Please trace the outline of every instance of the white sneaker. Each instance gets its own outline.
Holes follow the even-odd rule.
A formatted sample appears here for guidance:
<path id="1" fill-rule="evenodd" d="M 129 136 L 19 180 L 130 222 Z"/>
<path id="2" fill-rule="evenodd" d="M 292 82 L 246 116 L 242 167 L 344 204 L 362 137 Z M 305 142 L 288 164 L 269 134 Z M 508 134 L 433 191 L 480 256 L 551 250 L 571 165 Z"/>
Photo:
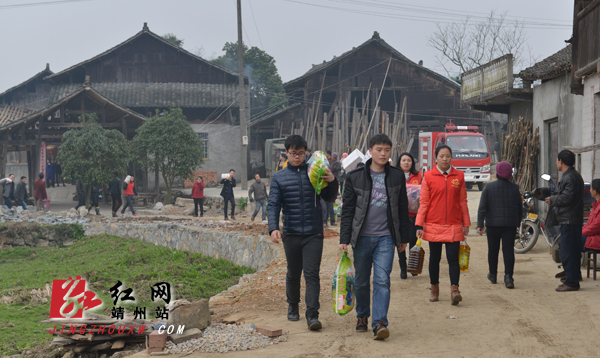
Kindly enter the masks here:
<path id="1" fill-rule="evenodd" d="M 267 224 L 269 222 L 266 220 L 262 220 L 263 225 L 264 224 Z"/>

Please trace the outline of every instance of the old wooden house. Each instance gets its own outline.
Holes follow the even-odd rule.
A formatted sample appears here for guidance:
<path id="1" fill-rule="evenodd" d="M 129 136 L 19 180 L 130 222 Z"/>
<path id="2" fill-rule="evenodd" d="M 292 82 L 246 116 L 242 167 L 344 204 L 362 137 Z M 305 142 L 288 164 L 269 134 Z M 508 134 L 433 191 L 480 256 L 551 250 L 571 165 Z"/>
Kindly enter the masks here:
<path id="1" fill-rule="evenodd" d="M 365 139 L 376 133 L 387 133 L 398 145 L 397 150 L 403 150 L 408 146 L 416 152 L 417 140 L 410 141 L 420 131 L 442 131 L 449 120 L 459 125 L 478 125 L 482 131 L 490 130 L 483 125 L 488 121 L 484 113 L 461 108 L 460 97 L 460 84 L 425 67 L 422 62 L 413 62 L 391 46 L 376 32 L 369 40 L 349 51 L 313 67 L 303 75 L 284 84 L 290 106 L 276 113 L 260 118 L 253 118 L 249 123 L 252 135 L 263 139 L 284 137 L 293 133 L 304 135 L 312 149 L 331 149 L 335 151 L 347 151 L 357 147 L 364 151 Z"/>
<path id="2" fill-rule="evenodd" d="M 51 72 L 49 67 L 26 81 L 0 94 L 0 134 L 3 154 L 0 160 L 0 178 L 5 174 L 6 165 L 10 158 L 7 152 L 21 152 L 23 159 L 27 158 L 29 176 L 34 177 L 40 168 L 35 163 L 42 154 L 39 150 L 45 146 L 59 147 L 63 132 L 77 125 L 78 117 L 85 113 L 97 113 L 102 125 L 108 128 L 119 128 L 130 140 L 135 134 L 136 128 L 148 117 L 173 107 L 181 107 L 188 121 L 203 141 L 204 157 L 203 171 L 224 172 L 240 167 L 241 140 L 231 140 L 240 137 L 238 75 L 214 64 L 173 44 L 154 33 L 144 24 L 143 29 L 132 37 L 94 57 L 56 73 Z M 137 168 L 136 175 L 145 179 L 141 185 L 146 189 L 153 186 L 158 175 L 148 175 Z M 43 153 L 49 157 L 55 156 L 55 152 Z"/>

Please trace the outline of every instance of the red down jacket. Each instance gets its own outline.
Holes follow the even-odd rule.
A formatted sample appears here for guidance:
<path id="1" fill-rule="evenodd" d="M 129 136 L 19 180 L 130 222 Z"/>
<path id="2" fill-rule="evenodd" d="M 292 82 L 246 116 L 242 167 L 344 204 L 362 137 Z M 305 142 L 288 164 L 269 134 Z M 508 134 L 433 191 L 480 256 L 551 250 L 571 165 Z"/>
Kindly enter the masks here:
<path id="1" fill-rule="evenodd" d="M 587 239 L 585 245 L 586 248 L 596 250 L 600 250 L 600 210 L 598 207 L 600 203 L 599 201 L 595 201 L 592 205 L 593 207 L 587 222 L 584 225 L 582 231 L 582 235 L 587 236 Z"/>

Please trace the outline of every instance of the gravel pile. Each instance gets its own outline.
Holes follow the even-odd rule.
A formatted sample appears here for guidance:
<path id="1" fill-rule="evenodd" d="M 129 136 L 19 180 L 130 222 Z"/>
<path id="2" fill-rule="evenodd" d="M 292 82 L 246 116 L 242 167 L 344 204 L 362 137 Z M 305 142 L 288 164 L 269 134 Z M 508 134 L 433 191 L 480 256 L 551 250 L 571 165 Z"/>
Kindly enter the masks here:
<path id="1" fill-rule="evenodd" d="M 237 351 L 252 350 L 266 347 L 272 344 L 276 344 L 287 341 L 287 336 L 282 336 L 271 339 L 268 337 L 258 333 L 248 326 L 228 325 L 220 323 L 215 323 L 206 328 L 201 338 L 190 340 L 176 345 L 169 341 L 166 344 L 165 352 L 172 354 L 179 354 L 186 355 L 196 351 L 204 353 L 224 353 L 232 351 Z"/>
<path id="2" fill-rule="evenodd" d="M 72 213 L 69 213 L 70 217 L 67 217 L 53 214 L 49 212 L 43 215 L 39 215 L 31 210 L 24 211 L 20 206 L 14 206 L 10 209 L 6 206 L 2 206 L 0 209 L 0 223 L 9 222 L 27 222 L 48 225 L 73 224 L 83 224 L 89 221 L 85 218 L 77 218 L 76 214 Z"/>

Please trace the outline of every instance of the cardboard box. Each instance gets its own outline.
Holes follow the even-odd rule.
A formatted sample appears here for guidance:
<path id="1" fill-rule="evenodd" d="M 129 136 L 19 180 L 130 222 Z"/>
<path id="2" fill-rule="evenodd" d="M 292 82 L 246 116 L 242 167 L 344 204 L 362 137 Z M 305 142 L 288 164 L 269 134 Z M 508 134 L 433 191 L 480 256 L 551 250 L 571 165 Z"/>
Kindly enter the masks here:
<path id="1" fill-rule="evenodd" d="M 347 172 L 348 172 L 356 168 L 357 164 L 364 162 L 364 156 L 360 150 L 356 149 L 346 157 L 342 162 L 342 168 Z"/>

